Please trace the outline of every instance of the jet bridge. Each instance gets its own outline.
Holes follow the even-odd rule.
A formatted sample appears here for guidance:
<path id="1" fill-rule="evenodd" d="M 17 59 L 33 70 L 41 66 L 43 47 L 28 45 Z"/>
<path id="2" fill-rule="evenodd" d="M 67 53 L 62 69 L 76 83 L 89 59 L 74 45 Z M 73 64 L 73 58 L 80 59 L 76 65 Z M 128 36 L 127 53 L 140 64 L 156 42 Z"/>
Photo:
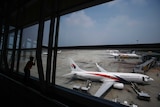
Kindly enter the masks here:
<path id="1" fill-rule="evenodd" d="M 146 72 L 152 67 L 156 64 L 156 59 L 157 58 L 153 57 L 149 60 L 148 60 L 145 62 L 139 65 L 136 65 L 134 69 L 133 67 L 133 72 L 140 73 L 145 73 Z"/>

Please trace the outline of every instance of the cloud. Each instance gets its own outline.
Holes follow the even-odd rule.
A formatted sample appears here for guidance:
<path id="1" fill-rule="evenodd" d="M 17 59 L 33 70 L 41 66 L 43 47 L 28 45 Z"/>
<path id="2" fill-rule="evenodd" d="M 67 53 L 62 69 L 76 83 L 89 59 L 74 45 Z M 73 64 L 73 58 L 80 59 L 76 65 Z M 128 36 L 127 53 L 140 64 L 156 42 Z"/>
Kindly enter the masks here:
<path id="1" fill-rule="evenodd" d="M 78 11 L 80 12 L 75 12 L 70 15 L 70 16 L 65 19 L 67 20 L 65 20 L 67 25 L 78 26 L 87 28 L 90 27 L 94 26 L 95 21 L 90 17 L 83 11 Z"/>
<path id="2" fill-rule="evenodd" d="M 123 26 L 132 27 L 137 25 L 138 23 L 139 22 L 135 20 L 130 18 L 129 16 L 125 15 L 118 15 L 120 16 L 112 17 L 111 16 L 110 20 L 108 20 L 108 24 L 106 25 L 117 27 Z"/>
<path id="3" fill-rule="evenodd" d="M 122 0 L 114 0 L 116 1 L 109 2 L 108 5 L 110 7 L 117 6 L 123 6 L 127 5 L 128 7 L 129 4 L 140 5 L 146 5 L 147 4 L 147 0 L 130 0 L 126 1 Z M 120 4 L 121 5 L 119 5 L 119 4 Z"/>
<path id="4" fill-rule="evenodd" d="M 131 4 L 132 3 L 136 5 L 146 5 L 147 3 L 147 1 L 145 0 L 131 0 Z"/>
<path id="5" fill-rule="evenodd" d="M 116 0 L 112 1 L 108 3 L 107 4 L 106 2 L 107 6 L 111 7 L 116 6 L 120 4 L 120 2 L 122 2 L 122 0 Z M 123 3 L 121 3 L 121 4 L 122 4 Z"/>
<path id="6" fill-rule="evenodd" d="M 137 21 L 126 15 L 118 15 L 120 16 L 112 17 L 107 21 L 104 32 L 104 34 L 106 34 L 107 39 L 108 37 L 107 42 L 110 44 L 121 44 L 125 43 L 127 44 L 133 42 L 131 43 L 136 42 L 134 41 L 138 38 L 133 34 L 137 34 L 137 32 L 134 32 L 137 30 L 140 23 L 140 22 Z"/>

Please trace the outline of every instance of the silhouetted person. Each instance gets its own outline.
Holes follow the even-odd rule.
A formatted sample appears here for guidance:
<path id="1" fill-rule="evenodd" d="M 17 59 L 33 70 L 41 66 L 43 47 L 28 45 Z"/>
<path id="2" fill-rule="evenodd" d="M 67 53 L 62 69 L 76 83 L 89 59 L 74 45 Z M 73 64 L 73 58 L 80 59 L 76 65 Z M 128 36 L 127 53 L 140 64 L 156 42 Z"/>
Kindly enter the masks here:
<path id="1" fill-rule="evenodd" d="M 31 56 L 30 59 L 25 66 L 24 70 L 25 76 L 24 75 L 24 80 L 26 83 L 29 79 L 30 75 L 30 69 L 31 69 L 34 64 L 35 66 L 35 62 L 33 62 L 34 57 Z"/>

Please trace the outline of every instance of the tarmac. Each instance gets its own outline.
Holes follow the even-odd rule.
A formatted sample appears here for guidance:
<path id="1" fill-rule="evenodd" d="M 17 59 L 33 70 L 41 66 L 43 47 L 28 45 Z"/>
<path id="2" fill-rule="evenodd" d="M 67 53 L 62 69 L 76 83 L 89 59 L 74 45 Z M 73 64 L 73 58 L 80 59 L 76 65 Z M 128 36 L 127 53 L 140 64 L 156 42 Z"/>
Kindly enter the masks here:
<path id="1" fill-rule="evenodd" d="M 70 50 L 64 49 L 60 51 L 62 52 L 57 54 L 56 76 L 56 84 L 67 88 L 72 89 L 74 85 L 82 86 L 86 86 L 86 81 L 78 80 L 76 80 L 70 81 L 70 79 L 64 78 L 63 75 L 71 72 L 70 66 L 69 63 L 69 58 L 72 58 L 77 64 L 80 68 L 89 71 L 98 71 L 97 67 L 96 67 L 95 63 L 97 63 L 102 67 L 108 71 L 111 72 L 132 72 L 134 67 L 138 64 L 142 62 L 142 60 L 140 59 L 124 59 L 124 61 L 119 61 L 113 57 L 107 54 L 107 53 L 106 49 L 101 49 L 97 50 L 91 49 L 92 50 L 82 49 L 78 49 Z M 158 97 L 158 93 L 160 93 L 160 68 L 159 66 L 155 66 L 145 73 L 147 75 L 154 79 L 149 85 L 138 85 L 139 88 L 146 93 L 147 93 L 151 96 L 150 101 L 146 101 L 138 99 L 136 93 L 129 84 L 125 84 L 125 86 L 123 90 L 113 89 L 115 88 L 110 88 L 101 98 L 112 101 L 116 99 L 118 102 L 122 103 L 127 100 L 128 104 L 135 104 L 139 106 L 137 107 L 159 107 L 160 105 L 160 101 L 156 98 Z M 92 82 L 92 85 L 89 91 L 90 95 L 94 95 L 101 85 L 103 83 L 99 82 Z M 26 58 L 21 58 L 20 63 L 20 68 L 19 70 L 23 72 L 23 70 L 24 66 L 28 59 L 27 56 L 28 58 L 30 54 L 29 52 L 25 55 L 29 55 L 24 57 Z M 38 77 L 37 67 L 33 66 L 31 70 L 31 76 Z M 42 54 L 43 65 L 43 69 L 46 70 L 47 55 L 46 54 Z M 137 53 L 139 54 L 144 53 L 138 51 Z M 125 52 L 129 52 L 129 50 L 124 50 Z M 34 55 L 36 53 L 32 52 L 33 56 Z"/>
<path id="2" fill-rule="evenodd" d="M 78 50 L 62 50 L 62 52 L 57 56 L 57 60 L 56 79 L 56 84 L 64 87 L 72 89 L 74 85 L 84 86 L 86 85 L 86 81 L 76 80 L 71 81 L 68 79 L 63 77 L 63 75 L 69 73 L 71 70 L 69 64 L 69 58 L 72 58 L 77 64 L 80 68 L 89 71 L 98 71 L 97 67 L 96 67 L 95 63 L 97 63 L 102 67 L 108 71 L 111 72 L 132 72 L 134 67 L 138 64 L 142 62 L 141 59 L 124 59 L 124 61 L 119 61 L 113 57 L 107 54 L 106 50 L 82 50 L 76 49 Z M 136 93 L 129 84 L 125 84 L 124 90 L 120 90 L 112 88 L 107 91 L 102 97 L 103 98 L 107 100 L 111 100 L 111 101 L 115 99 L 119 102 L 122 103 L 127 100 L 128 104 L 135 104 L 139 106 L 137 107 L 159 107 L 160 105 L 160 101 L 156 98 L 158 97 L 158 93 L 160 93 L 160 67 L 156 67 L 158 66 L 152 68 L 148 71 L 145 74 L 149 76 L 155 80 L 149 83 L 149 85 L 138 85 L 139 88 L 146 93 L 147 93 L 151 96 L 150 101 L 146 101 L 138 99 Z M 103 83 L 97 82 L 92 82 L 92 85 L 89 91 L 90 95 L 94 95 L 101 85 Z"/>

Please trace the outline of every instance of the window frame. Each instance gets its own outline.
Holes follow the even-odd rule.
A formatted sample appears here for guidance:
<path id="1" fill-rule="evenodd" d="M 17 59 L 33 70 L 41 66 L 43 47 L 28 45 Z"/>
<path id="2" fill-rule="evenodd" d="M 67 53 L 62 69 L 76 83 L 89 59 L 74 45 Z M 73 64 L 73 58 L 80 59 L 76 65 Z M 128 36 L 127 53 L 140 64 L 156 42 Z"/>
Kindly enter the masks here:
<path id="1" fill-rule="evenodd" d="M 53 28 L 56 27 L 54 43 L 54 48 L 53 64 L 53 68 L 52 75 L 49 72 L 49 76 L 52 76 L 52 81 L 53 82 L 47 82 L 46 89 L 42 89 L 41 84 L 40 84 L 38 79 L 36 78 L 31 78 L 31 80 L 33 83 L 31 82 L 31 87 L 37 90 L 38 90 L 44 94 L 45 94 L 51 98 L 57 99 L 67 105 L 72 106 L 82 105 L 83 106 L 89 106 L 94 105 L 103 107 L 107 106 L 112 107 L 118 107 L 123 106 L 123 105 L 116 103 L 110 101 L 105 99 L 99 98 L 81 93 L 73 91 L 74 90 L 68 89 L 66 88 L 55 84 L 56 72 L 57 53 L 57 50 L 60 49 L 105 49 L 103 48 L 112 49 L 151 49 L 159 49 L 160 47 L 160 43 L 156 44 L 146 44 L 128 45 L 110 45 L 92 46 L 82 46 L 64 47 L 58 47 L 58 38 L 60 18 L 61 16 L 57 14 L 56 16 L 52 16 L 51 18 L 57 18 L 56 25 L 57 26 L 53 25 L 52 24 L 50 25 L 50 29 L 51 29 L 51 25 Z M 20 54 L 22 49 L 21 48 L 21 42 L 19 44 L 19 48 L 17 49 L 15 47 L 14 51 L 16 50 L 18 51 L 17 70 L 17 72 L 19 68 Z M 22 81 L 23 77 L 23 75 L 16 73 L 16 80 Z M 10 33 L 14 31 L 16 31 L 16 29 L 13 29 L 5 32 L 7 33 L 2 35 L 7 35 Z M 49 37 L 53 36 L 53 34 L 50 34 L 51 32 L 54 33 L 54 31 L 49 32 Z M 47 58 L 51 58 L 52 57 L 51 53 Z M 49 54 L 50 53 L 49 49 L 52 49 L 52 47 L 49 47 L 48 50 Z M 21 30 L 22 33 L 24 28 L 24 27 L 22 27 Z M 20 37 L 24 36 L 23 35 L 21 32 Z M 49 61 L 48 63 L 47 64 L 47 65 L 52 63 Z M 15 73 L 11 72 L 9 73 L 11 74 L 15 74 Z M 7 45 L 7 43 L 6 43 L 2 45 Z M 16 47 L 16 45 L 18 43 L 14 43 Z M 50 45 L 47 46 L 51 46 L 51 43 Z M 44 93 L 42 92 L 47 91 Z M 4 26 L 7 27 L 7 26 L 8 25 Z M 4 51 L 3 48 L 2 51 Z M 15 58 L 14 61 L 16 61 Z M 20 77 L 21 79 L 21 80 L 19 79 Z M 32 26 L 34 25 L 33 23 Z M 19 40 L 21 41 L 23 40 Z M 1 28 L 2 30 L 2 27 Z M 15 38 L 15 35 L 14 36 Z M 34 86 L 35 85 L 37 86 Z"/>

